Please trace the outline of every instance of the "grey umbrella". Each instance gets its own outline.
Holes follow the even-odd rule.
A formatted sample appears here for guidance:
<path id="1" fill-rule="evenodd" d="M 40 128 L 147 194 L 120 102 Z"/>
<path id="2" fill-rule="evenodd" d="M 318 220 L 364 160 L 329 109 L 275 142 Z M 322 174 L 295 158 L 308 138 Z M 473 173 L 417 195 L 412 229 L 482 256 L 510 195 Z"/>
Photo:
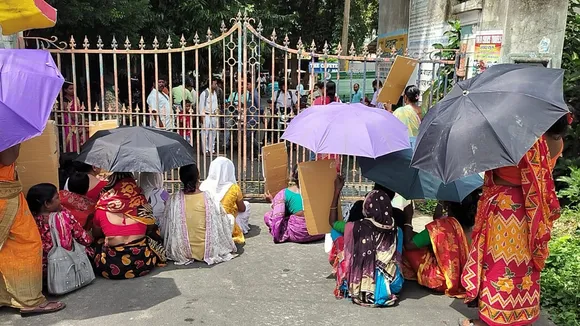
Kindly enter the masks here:
<path id="1" fill-rule="evenodd" d="M 100 131 L 96 133 L 84 144 L 79 155 L 76 160 L 98 167 L 110 172 L 162 172 L 190 164 L 195 163 L 194 156 L 194 148 L 182 137 L 175 133 L 152 128 L 140 127 L 120 127 L 116 129 Z"/>
<path id="2" fill-rule="evenodd" d="M 562 116 L 569 112 L 563 97 L 563 70 L 524 65 L 508 64 L 493 66 L 477 77 L 457 83 L 446 97 L 429 110 L 421 124 L 416 147 L 412 161 L 412 166 L 427 171 L 448 183 L 466 176 L 500 167 L 516 165 L 537 140 L 541 136 Z"/>

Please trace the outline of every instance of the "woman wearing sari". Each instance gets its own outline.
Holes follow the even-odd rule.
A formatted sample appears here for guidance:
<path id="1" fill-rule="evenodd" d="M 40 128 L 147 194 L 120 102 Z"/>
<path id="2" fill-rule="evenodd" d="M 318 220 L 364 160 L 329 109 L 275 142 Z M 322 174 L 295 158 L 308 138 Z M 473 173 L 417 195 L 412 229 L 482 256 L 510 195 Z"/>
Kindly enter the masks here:
<path id="1" fill-rule="evenodd" d="M 344 231 L 345 243 L 345 259 L 348 263 L 347 277 L 348 293 L 353 303 L 363 306 L 374 307 L 392 306 L 397 302 L 397 295 L 402 288 L 404 280 L 400 271 L 399 261 L 402 250 L 402 231 L 396 226 L 392 207 L 388 196 L 384 191 L 373 190 L 366 197 L 363 206 L 364 219 L 350 223 L 346 223 Z"/>
<path id="2" fill-rule="evenodd" d="M 100 176 L 101 169 L 97 168 L 85 163 L 75 161 L 73 164 L 75 172 L 82 173 L 86 174 L 89 179 L 89 184 L 88 189 L 85 194 L 87 198 L 91 200 L 96 202 L 99 198 L 100 194 L 103 189 L 108 183 L 108 181 Z M 64 190 L 70 191 L 69 186 L 69 181 L 68 178 L 65 184 Z"/>
<path id="3" fill-rule="evenodd" d="M 243 200 L 243 194 L 237 183 L 235 175 L 235 168 L 232 161 L 224 157 L 218 157 L 211 162 L 208 175 L 205 181 L 201 184 L 200 189 L 213 197 L 215 202 L 221 203 L 225 211 L 231 218 L 234 222 L 233 229 L 233 239 L 236 244 L 245 244 L 245 239 L 244 234 L 249 231 L 250 203 Z"/>
<path id="4" fill-rule="evenodd" d="M 64 308 L 65 304 L 61 302 L 51 302 L 46 300 L 42 293 L 42 243 L 38 229 L 22 192 L 22 187 L 16 175 L 15 164 L 19 154 L 20 144 L 0 152 L 0 307 L 5 306 L 19 309 L 22 315 L 56 312 Z"/>
<path id="5" fill-rule="evenodd" d="M 264 215 L 264 222 L 267 225 L 275 243 L 291 242 L 302 243 L 316 241 L 324 238 L 324 235 L 320 235 L 312 236 L 308 234 L 304 213 L 303 202 L 299 186 L 297 165 L 295 166 L 291 175 L 291 185 L 287 188 L 282 190 L 273 197 L 268 192 L 265 195 L 266 200 L 272 203 L 271 210 Z"/>
<path id="6" fill-rule="evenodd" d="M 393 113 L 396 117 L 408 127 L 409 137 L 417 137 L 422 117 L 422 109 L 418 104 L 420 97 L 420 92 L 419 88 L 413 85 L 405 87 L 403 100 L 406 105 L 400 108 L 396 109 Z"/>
<path id="7" fill-rule="evenodd" d="M 47 183 L 43 183 L 34 186 L 29 189 L 26 198 L 31 212 L 34 217 L 40 233 L 42 241 L 43 253 L 43 273 L 46 278 L 47 272 L 47 261 L 48 255 L 53 247 L 53 241 L 49 221 L 52 215 L 56 215 L 55 222 L 55 226 L 58 230 L 60 245 L 65 249 L 69 251 L 73 249 L 73 239 L 85 247 L 88 255 L 93 256 L 94 252 L 90 246 L 92 242 L 92 238 L 83 228 L 70 212 L 61 206 L 58 189 L 54 185 Z"/>
<path id="8" fill-rule="evenodd" d="M 461 320 L 459 325 L 530 325 L 538 319 L 540 312 L 540 275 L 549 253 L 548 248 L 553 223 L 560 215 L 560 207 L 555 189 L 552 170 L 563 149 L 563 138 L 570 122 L 568 117 L 564 116 L 553 125 L 532 147 L 519 162 L 518 166 L 501 168 L 486 172 L 483 193 L 480 199 L 472 239 L 472 245 L 462 276 L 462 284 L 466 291 L 466 302 L 478 300 L 480 320 Z"/>
<path id="9" fill-rule="evenodd" d="M 95 209 L 96 201 L 91 200 L 86 196 L 90 182 L 89 175 L 82 173 L 74 173 L 68 180 L 68 190 L 61 190 L 59 193 L 60 202 L 62 207 L 69 211 L 80 225 L 87 230 L 92 229 L 92 220 Z"/>
<path id="10" fill-rule="evenodd" d="M 152 207 L 153 214 L 157 222 L 162 219 L 164 214 L 166 201 L 169 199 L 169 193 L 165 189 L 163 185 L 163 174 L 159 173 L 141 172 L 138 178 L 138 184 L 141 188 L 144 195 Z"/>
<path id="11" fill-rule="evenodd" d="M 179 173 L 184 189 L 172 195 L 167 203 L 167 207 L 164 218 L 160 222 L 160 227 L 164 237 L 168 258 L 179 265 L 186 265 L 196 260 L 205 262 L 209 265 L 231 260 L 237 250 L 232 238 L 233 221 L 229 218 L 221 205 L 213 199 L 213 196 L 206 192 L 200 190 L 199 183 L 199 172 L 196 164 L 180 167 Z"/>
<path id="12" fill-rule="evenodd" d="M 344 179 L 339 175 L 335 180 L 334 191 L 334 195 L 329 216 L 329 223 L 332 227 L 330 235 L 332 240 L 332 247 L 329 256 L 329 262 L 333 268 L 333 274 L 336 278 L 336 286 L 334 292 L 335 297 L 341 299 L 348 296 L 348 274 L 350 261 L 345 258 L 344 243 L 345 239 L 344 234 L 346 223 L 358 221 L 364 218 L 363 211 L 364 200 L 359 200 L 345 208 L 342 221 L 338 221 L 338 213 L 337 209 L 332 209 L 340 205 L 340 196 L 344 183 Z"/>
<path id="13" fill-rule="evenodd" d="M 75 89 L 74 84 L 69 82 L 65 82 L 62 87 L 63 95 L 63 112 L 64 134 L 64 152 L 78 152 L 81 145 L 85 142 L 86 132 L 85 128 L 81 125 L 85 122 L 82 118 L 82 113 L 78 113 L 82 110 L 80 106 L 80 100 L 74 95 Z"/>
<path id="14" fill-rule="evenodd" d="M 157 266 L 165 266 L 165 250 L 161 244 L 161 238 L 153 216 L 152 209 L 145 197 L 141 192 L 134 179 L 132 173 L 123 173 L 115 172 L 110 176 L 108 185 L 103 189 L 103 193 L 97 203 L 94 220 L 93 235 L 97 241 L 94 260 L 96 272 L 105 278 L 114 279 L 128 279 L 146 275 Z"/>
<path id="15" fill-rule="evenodd" d="M 421 285 L 438 292 L 442 292 L 451 297 L 460 298 L 465 298 L 465 290 L 461 284 L 461 275 L 468 256 L 468 237 L 475 222 L 475 217 L 479 195 L 478 189 L 465 198 L 461 203 L 445 203 L 450 216 L 437 219 L 426 225 L 425 230 L 405 240 L 405 248 L 403 256 L 403 274 L 407 280 L 415 280 Z M 405 224 L 406 228 L 412 229 L 412 225 Z"/>

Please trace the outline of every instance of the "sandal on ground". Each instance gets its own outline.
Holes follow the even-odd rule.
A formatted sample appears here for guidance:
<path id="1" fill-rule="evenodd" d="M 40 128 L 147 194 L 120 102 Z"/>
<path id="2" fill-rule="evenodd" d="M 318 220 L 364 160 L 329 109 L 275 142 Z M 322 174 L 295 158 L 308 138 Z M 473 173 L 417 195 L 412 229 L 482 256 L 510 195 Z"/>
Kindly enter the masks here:
<path id="1" fill-rule="evenodd" d="M 20 312 L 21 316 L 27 316 L 41 314 L 53 313 L 61 310 L 65 308 L 66 306 L 64 303 L 56 301 L 47 301 L 35 307 L 29 308 L 24 308 L 20 309 Z"/>

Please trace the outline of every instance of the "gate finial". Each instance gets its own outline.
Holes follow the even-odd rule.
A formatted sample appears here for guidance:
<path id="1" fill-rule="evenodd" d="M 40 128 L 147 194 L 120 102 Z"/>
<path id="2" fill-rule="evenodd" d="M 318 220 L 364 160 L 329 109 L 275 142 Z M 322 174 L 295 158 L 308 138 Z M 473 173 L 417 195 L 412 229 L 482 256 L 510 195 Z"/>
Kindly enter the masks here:
<path id="1" fill-rule="evenodd" d="M 327 57 L 328 57 L 329 51 L 329 47 L 327 41 L 325 41 L 323 48 L 323 54 Z"/>
<path id="2" fill-rule="evenodd" d="M 153 42 L 153 49 L 158 50 L 159 46 L 159 43 L 157 38 L 155 35 Z"/>
<path id="3" fill-rule="evenodd" d="M 259 21 L 256 31 L 257 29 L 258 34 L 260 34 L 261 35 L 263 31 L 263 26 L 261 20 L 259 20 Z"/>
<path id="4" fill-rule="evenodd" d="M 341 55 L 342 53 L 342 47 L 341 42 L 339 42 L 336 49 L 337 55 Z"/>
<path id="5" fill-rule="evenodd" d="M 131 44 L 128 38 L 128 37 L 127 35 L 125 42 L 124 41 L 125 48 L 126 50 L 130 50 L 131 46 Z"/>
<path id="6" fill-rule="evenodd" d="M 227 30 L 227 29 L 224 21 L 222 20 L 221 22 L 220 31 L 223 35 Z"/>
<path id="7" fill-rule="evenodd" d="M 276 41 L 277 37 L 275 28 L 274 28 L 271 35 L 271 39 L 274 43 Z"/>
<path id="8" fill-rule="evenodd" d="M 172 41 L 170 36 L 169 34 L 166 42 L 166 45 L 169 50 L 170 49 L 172 48 Z"/>
<path id="9" fill-rule="evenodd" d="M 213 36 L 210 28 L 208 26 L 207 35 L 207 39 L 208 41 L 212 40 Z"/>
<path id="10" fill-rule="evenodd" d="M 118 46 L 118 43 L 114 35 L 113 36 L 111 46 L 113 50 L 116 50 Z"/>
<path id="11" fill-rule="evenodd" d="M 290 41 L 289 43 L 289 39 L 287 34 L 286 33 L 283 41 L 283 45 L 284 45 L 286 49 L 288 49 Z"/>
<path id="12" fill-rule="evenodd" d="M 90 44 L 86 35 L 85 35 L 83 43 L 83 47 L 84 49 L 88 49 L 90 45 Z"/>
<path id="13" fill-rule="evenodd" d="M 351 45 L 349 52 L 349 55 L 352 56 L 356 56 L 356 50 L 354 44 L 354 42 L 352 42 Z"/>
<path id="14" fill-rule="evenodd" d="M 180 40 L 180 45 L 182 49 L 185 48 L 186 44 L 186 40 L 183 34 L 182 33 Z"/>
<path id="15" fill-rule="evenodd" d="M 73 36 L 71 35 L 69 43 L 70 48 L 73 49 L 76 47 L 76 41 L 75 41 Z"/>
<path id="16" fill-rule="evenodd" d="M 142 51 L 145 47 L 145 44 L 143 36 L 141 36 L 140 39 L 139 43 L 139 47 Z"/>
<path id="17" fill-rule="evenodd" d="M 316 45 L 314 40 L 312 40 L 310 48 L 311 53 L 315 53 L 316 51 Z"/>
<path id="18" fill-rule="evenodd" d="M 200 40 L 199 36 L 197 32 L 196 30 L 196 32 L 193 39 L 194 45 L 198 45 Z"/>
<path id="19" fill-rule="evenodd" d="M 97 48 L 100 50 L 102 50 L 104 45 L 102 39 L 100 35 L 99 34 L 97 41 Z"/>

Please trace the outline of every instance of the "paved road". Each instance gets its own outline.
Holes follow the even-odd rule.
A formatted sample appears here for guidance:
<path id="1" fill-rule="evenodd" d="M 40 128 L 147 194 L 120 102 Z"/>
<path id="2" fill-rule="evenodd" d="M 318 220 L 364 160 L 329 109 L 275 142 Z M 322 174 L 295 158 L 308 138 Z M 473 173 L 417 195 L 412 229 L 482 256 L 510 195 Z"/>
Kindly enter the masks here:
<path id="1" fill-rule="evenodd" d="M 0 325 L 127 325 L 247 325 L 457 325 L 457 320 L 462 316 L 476 317 L 476 310 L 467 308 L 462 302 L 429 292 L 413 282 L 407 282 L 398 306 L 380 309 L 364 308 L 349 303 L 345 300 L 336 300 L 332 294 L 334 282 L 329 276 L 331 270 L 322 243 L 306 244 L 273 244 L 262 219 L 266 205 L 254 205 L 253 228 L 239 257 L 229 262 L 211 267 L 201 264 L 185 267 L 170 266 L 159 269 L 151 275 L 139 279 L 114 281 L 99 278 L 92 285 L 62 298 L 68 305 L 66 309 L 58 313 L 50 315 L 22 318 L 11 309 L 0 309 Z M 538 326 L 551 325 L 544 321 L 534 324 Z M 426 221 L 418 219 L 417 228 Z"/>

